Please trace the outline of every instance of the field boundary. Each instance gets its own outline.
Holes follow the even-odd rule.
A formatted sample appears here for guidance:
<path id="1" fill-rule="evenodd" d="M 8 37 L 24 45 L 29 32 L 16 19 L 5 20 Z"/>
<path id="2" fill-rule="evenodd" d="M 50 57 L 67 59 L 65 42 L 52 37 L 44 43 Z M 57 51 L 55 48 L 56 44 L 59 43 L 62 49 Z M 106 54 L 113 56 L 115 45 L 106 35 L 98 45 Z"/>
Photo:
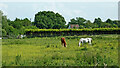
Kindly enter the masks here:
<path id="1" fill-rule="evenodd" d="M 97 28 L 91 29 L 85 28 L 87 29 L 26 29 L 25 31 L 25 35 L 26 33 L 27 37 L 45 37 L 58 36 L 71 36 L 78 35 L 76 36 L 81 35 L 93 35 L 106 34 L 120 34 L 120 28 Z"/>

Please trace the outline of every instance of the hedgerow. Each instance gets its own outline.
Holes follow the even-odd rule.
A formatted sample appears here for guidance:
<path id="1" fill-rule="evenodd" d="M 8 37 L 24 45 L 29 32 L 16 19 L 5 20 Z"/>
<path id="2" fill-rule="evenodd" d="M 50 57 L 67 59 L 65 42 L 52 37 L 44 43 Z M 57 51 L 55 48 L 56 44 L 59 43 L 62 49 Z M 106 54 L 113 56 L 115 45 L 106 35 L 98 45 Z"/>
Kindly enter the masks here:
<path id="1" fill-rule="evenodd" d="M 84 29 L 26 29 L 25 31 L 27 36 L 31 37 L 40 36 L 67 36 L 80 35 L 86 35 L 84 34 L 88 35 L 91 35 L 98 34 L 96 35 L 101 34 L 120 34 L 120 28 L 98 28 L 90 29 L 86 28 Z"/>

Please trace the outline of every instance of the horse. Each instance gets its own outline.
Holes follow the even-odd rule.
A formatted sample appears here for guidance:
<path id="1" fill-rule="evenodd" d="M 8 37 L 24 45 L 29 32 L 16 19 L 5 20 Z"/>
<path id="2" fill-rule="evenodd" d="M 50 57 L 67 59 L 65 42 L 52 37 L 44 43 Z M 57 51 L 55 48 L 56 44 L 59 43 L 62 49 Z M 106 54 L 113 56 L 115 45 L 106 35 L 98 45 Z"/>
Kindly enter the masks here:
<path id="1" fill-rule="evenodd" d="M 79 48 L 82 42 L 82 46 L 83 44 L 84 43 L 89 43 L 91 46 L 92 42 L 92 38 L 81 38 L 79 41 Z"/>
<path id="2" fill-rule="evenodd" d="M 64 37 L 61 38 L 61 43 L 63 47 L 67 47 L 66 42 Z"/>

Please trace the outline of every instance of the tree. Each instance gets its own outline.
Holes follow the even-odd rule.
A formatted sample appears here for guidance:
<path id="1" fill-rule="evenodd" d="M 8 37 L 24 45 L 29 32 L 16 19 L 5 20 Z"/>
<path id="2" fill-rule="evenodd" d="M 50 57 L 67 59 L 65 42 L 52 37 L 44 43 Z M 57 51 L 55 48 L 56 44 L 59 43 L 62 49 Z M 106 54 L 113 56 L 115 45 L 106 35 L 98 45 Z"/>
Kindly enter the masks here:
<path id="1" fill-rule="evenodd" d="M 102 20 L 99 18 L 95 18 L 94 22 L 93 22 L 96 26 L 98 28 L 103 27 L 101 26 Z"/>
<path id="2" fill-rule="evenodd" d="M 17 29 L 20 29 L 22 27 L 22 23 L 21 20 L 20 20 L 16 18 L 15 21 L 12 22 L 12 26 Z"/>
<path id="3" fill-rule="evenodd" d="M 93 28 L 98 28 L 99 27 L 97 23 L 93 23 L 93 27 L 92 25 Z"/>
<path id="4" fill-rule="evenodd" d="M 78 24 L 78 22 L 73 18 L 72 20 L 71 18 L 69 24 Z"/>
<path id="5" fill-rule="evenodd" d="M 79 25 L 84 25 L 84 22 L 87 20 L 81 17 L 76 17 L 76 21 L 77 21 Z"/>
<path id="6" fill-rule="evenodd" d="M 81 17 L 76 17 L 76 19 L 73 18 L 69 20 L 71 21 L 68 23 L 68 25 L 73 24 L 78 24 L 80 29 L 85 28 L 85 23 L 83 22 L 87 21 L 83 18 Z"/>
<path id="7" fill-rule="evenodd" d="M 2 35 L 2 19 L 3 13 L 0 9 L 0 38 Z"/>
<path id="8" fill-rule="evenodd" d="M 4 30 L 6 29 L 2 29 L 2 36 L 6 36 L 7 34 L 8 33 Z"/>
<path id="9" fill-rule="evenodd" d="M 105 28 L 110 28 L 111 26 L 111 24 L 109 23 L 105 23 Z"/>
<path id="10" fill-rule="evenodd" d="M 9 19 L 7 19 L 7 16 L 3 15 L 2 11 L 0 9 L 0 27 L 3 27 L 1 28 L 0 29 L 0 36 L 3 35 L 4 36 L 8 36 L 10 38 L 16 38 L 18 35 L 23 34 L 25 33 L 25 29 L 37 29 L 37 27 L 32 25 L 33 21 L 31 24 L 31 21 L 27 18 L 23 19 L 19 19 L 17 18 L 13 21 L 12 21 Z"/>
<path id="11" fill-rule="evenodd" d="M 27 26 L 31 26 L 31 21 L 27 18 L 26 18 L 22 20 L 22 25 L 26 27 Z"/>
<path id="12" fill-rule="evenodd" d="M 9 26 L 7 20 L 7 16 L 2 16 L 2 29 L 5 29 L 5 31 L 8 27 Z"/>
<path id="13" fill-rule="evenodd" d="M 0 9 L 0 24 L 2 24 L 2 19 L 3 13 Z"/>
<path id="14" fill-rule="evenodd" d="M 75 24 L 84 25 L 84 23 L 86 20 L 84 18 L 80 17 L 76 17 L 76 19 L 72 18 L 72 20 L 71 18 L 69 24 Z"/>
<path id="15" fill-rule="evenodd" d="M 80 25 L 79 28 L 81 29 L 86 28 L 82 25 Z"/>
<path id="16" fill-rule="evenodd" d="M 47 28 L 46 29 L 52 28 L 56 29 L 65 28 L 66 21 L 65 20 L 63 16 L 58 13 L 54 13 L 53 11 L 41 11 L 36 14 L 35 15 L 34 25 L 41 29 Z"/>
<path id="17" fill-rule="evenodd" d="M 111 19 L 107 19 L 106 22 L 106 23 L 113 24 L 113 21 Z"/>
<path id="18" fill-rule="evenodd" d="M 85 24 L 85 27 L 88 28 L 92 28 L 93 26 L 93 25 L 90 20 L 87 20 Z"/>
<path id="19" fill-rule="evenodd" d="M 120 21 L 118 20 L 114 20 L 113 23 L 116 25 L 118 25 L 116 26 L 120 28 Z"/>

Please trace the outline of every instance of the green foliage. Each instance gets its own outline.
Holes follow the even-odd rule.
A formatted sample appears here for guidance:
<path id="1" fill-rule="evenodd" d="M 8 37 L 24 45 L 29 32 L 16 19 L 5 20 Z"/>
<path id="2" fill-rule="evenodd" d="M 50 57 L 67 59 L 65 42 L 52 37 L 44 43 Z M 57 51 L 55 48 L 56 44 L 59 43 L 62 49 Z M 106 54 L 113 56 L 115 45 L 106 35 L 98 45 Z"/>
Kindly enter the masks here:
<path id="1" fill-rule="evenodd" d="M 17 38 L 18 35 L 23 34 L 25 33 L 25 29 L 37 29 L 37 27 L 36 26 L 32 26 L 31 20 L 30 22 L 27 18 L 26 18 L 22 20 L 21 18 L 21 20 L 17 18 L 13 21 L 10 21 L 9 18 L 8 20 L 6 16 L 2 16 L 2 30 L 3 34 L 2 32 L 3 36 L 8 36 L 8 38 Z"/>
<path id="2" fill-rule="evenodd" d="M 69 23 L 68 24 L 68 25 L 73 24 L 79 24 L 79 28 L 81 29 L 82 28 L 115 28 L 120 27 L 120 22 L 117 20 L 112 21 L 111 19 L 107 19 L 104 23 L 100 18 L 95 18 L 94 22 L 93 23 L 89 20 L 85 20 L 85 19 L 80 17 L 76 17 L 76 19 L 72 18 L 74 19 L 71 19 Z"/>
<path id="3" fill-rule="evenodd" d="M 22 55 L 16 55 L 15 59 L 15 63 L 16 65 L 20 64 L 21 56 Z"/>
<path id="4" fill-rule="evenodd" d="M 7 34 L 7 33 L 3 28 L 2 30 L 2 36 L 6 36 Z"/>
<path id="5" fill-rule="evenodd" d="M 113 30 L 119 31 L 120 29 L 120 28 L 97 28 L 91 29 L 85 28 L 83 29 L 27 29 L 25 30 L 26 32 L 31 31 L 29 32 L 34 32 L 47 31 L 51 31 L 49 32 L 53 31 L 57 31 L 55 32 L 59 31 L 57 32 L 62 31 L 115 31 Z"/>
<path id="6" fill-rule="evenodd" d="M 100 26 L 102 22 L 103 21 L 99 18 L 95 18 L 94 22 L 92 23 L 95 23 L 99 26 L 97 27 L 102 27 Z"/>
<path id="7" fill-rule="evenodd" d="M 0 26 L 2 23 L 2 19 L 3 13 L 0 9 Z"/>
<path id="8" fill-rule="evenodd" d="M 36 15 L 35 13 L 35 18 L 34 25 L 41 29 L 44 29 L 42 28 L 47 29 L 53 29 L 51 28 L 56 29 L 65 28 L 66 21 L 65 20 L 63 16 L 57 13 L 55 13 L 52 11 L 42 11 L 38 12 Z"/>
<path id="9" fill-rule="evenodd" d="M 93 28 L 93 25 L 90 20 L 87 20 L 85 24 L 85 28 Z"/>
<path id="10" fill-rule="evenodd" d="M 5 29 L 6 30 L 8 26 L 7 17 L 6 16 L 2 16 L 2 29 Z"/>
<path id="11" fill-rule="evenodd" d="M 15 38 L 19 35 L 22 34 L 26 34 L 26 31 L 28 35 L 30 33 L 31 35 L 31 37 L 34 32 L 39 32 L 37 33 L 41 36 L 46 35 L 44 36 L 49 35 L 49 36 L 53 35 L 54 36 L 59 35 L 57 36 L 64 35 L 62 36 L 66 35 L 87 34 L 97 33 L 95 34 L 103 33 L 104 35 L 105 31 L 109 31 L 107 32 L 112 33 L 113 30 L 113 34 L 115 33 L 119 33 L 117 32 L 120 31 L 113 28 L 119 28 L 120 26 L 120 21 L 116 20 L 112 21 L 114 20 L 108 19 L 104 22 L 99 18 L 95 18 L 94 22 L 93 23 L 89 20 L 87 20 L 81 17 L 76 17 L 76 19 L 71 19 L 69 23 L 67 24 L 69 25 L 65 25 L 66 23 L 66 22 L 63 16 L 58 13 L 54 13 L 53 11 L 41 11 L 36 14 L 35 13 L 35 18 L 34 22 L 31 22 L 28 18 L 20 19 L 17 18 L 13 21 L 12 21 L 9 19 L 7 19 L 7 16 L 3 15 L 3 13 L 0 9 L 0 22 L 1 32 L 3 31 L 3 35 L 6 36 L 8 36 L 10 38 Z M 71 30 L 65 29 L 68 28 L 70 24 L 77 24 L 79 25 L 79 29 L 78 30 L 74 27 L 75 30 L 70 29 Z M 39 30 L 38 28 L 42 29 L 44 30 Z M 36 29 L 31 31 L 30 31 L 31 29 Z M 92 29 L 92 28 L 96 28 L 97 29 Z M 26 29 L 29 29 L 27 32 Z M 78 32 L 82 32 L 80 33 L 76 33 Z M 50 30 L 45 30 L 48 29 Z M 55 30 L 58 29 L 60 30 Z M 75 32 L 73 31 L 77 31 Z M 89 29 L 86 29 L 87 28 Z M 111 29 L 108 29 L 109 28 Z M 62 29 L 64 30 L 61 30 Z"/>
<path id="12" fill-rule="evenodd" d="M 35 26 L 26 26 L 25 29 L 39 29 Z"/>
<path id="13" fill-rule="evenodd" d="M 76 17 L 76 19 L 72 18 L 74 19 L 70 19 L 70 23 L 69 21 L 68 25 L 73 24 L 78 24 L 79 26 L 79 28 L 86 28 L 84 27 L 85 23 L 83 22 L 87 21 L 83 18 L 81 17 Z M 74 29 L 75 29 L 75 28 L 74 27 Z"/>
<path id="14" fill-rule="evenodd" d="M 26 18 L 22 20 L 22 22 L 23 20 L 22 25 L 26 27 L 26 26 L 30 26 L 31 25 L 31 21 L 27 18 Z"/>
<path id="15" fill-rule="evenodd" d="M 99 34 L 119 34 L 120 28 L 97 28 L 91 29 L 85 28 L 83 29 L 26 29 L 25 31 L 28 37 L 29 35 L 29 38 L 31 34 L 32 37 L 41 36 L 62 36 L 75 35 L 81 35 L 88 34 L 86 35 Z"/>

